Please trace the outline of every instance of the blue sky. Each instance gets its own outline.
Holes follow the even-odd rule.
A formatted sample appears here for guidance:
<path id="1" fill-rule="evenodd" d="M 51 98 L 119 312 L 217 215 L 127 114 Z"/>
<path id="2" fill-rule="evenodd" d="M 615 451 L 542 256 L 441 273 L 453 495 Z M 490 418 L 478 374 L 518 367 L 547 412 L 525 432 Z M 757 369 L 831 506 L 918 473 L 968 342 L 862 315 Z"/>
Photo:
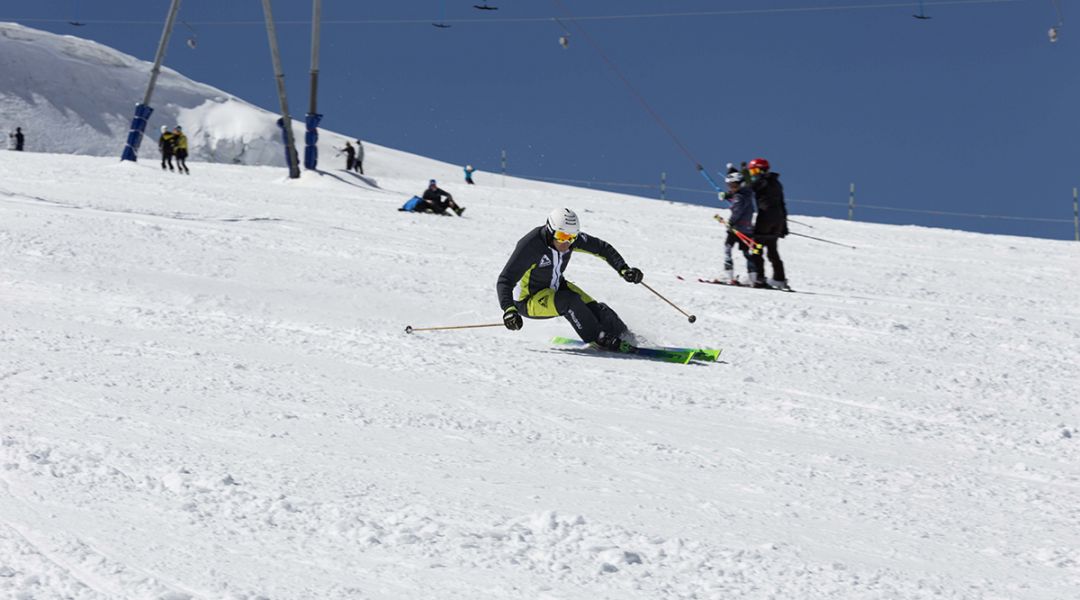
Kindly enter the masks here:
<path id="1" fill-rule="evenodd" d="M 766 156 L 784 181 L 792 213 L 846 218 L 850 182 L 856 184 L 857 204 L 891 209 L 856 208 L 856 219 L 1072 240 L 1072 188 L 1080 184 L 1080 30 L 1070 30 L 1068 1 L 1060 0 L 1066 18 L 1058 43 L 1050 44 L 1046 31 L 1059 20 L 1052 0 L 924 2 L 929 21 L 911 18 L 921 4 L 857 0 L 535 0 L 487 0 L 499 11 L 475 11 L 475 1 L 415 0 L 385 3 L 324 0 L 319 105 L 325 128 L 438 159 L 498 172 L 501 150 L 507 151 L 509 172 L 524 176 L 656 186 L 665 173 L 671 199 L 710 203 L 706 185 L 693 166 L 697 161 L 716 173 L 726 162 Z M 176 70 L 272 110 L 278 108 L 260 2 L 184 0 L 171 46 L 165 63 Z M 51 31 L 87 37 L 149 61 L 153 58 L 169 0 L 41 1 L 0 7 L 0 18 Z M 301 117 L 308 108 L 311 1 L 274 1 L 291 111 Z M 595 48 L 608 57 L 685 148 L 685 152 L 624 85 Z M 967 217 L 904 211 L 931 211 L 1060 220 L 1056 222 Z M 596 185 L 617 191 L 657 196 L 658 190 Z M 721 13 L 627 18 L 631 14 Z M 564 25 L 570 32 L 569 48 L 559 47 Z M 475 178 L 481 185 L 494 177 L 481 171 Z M 80 28 L 66 23 L 74 17 L 88 24 Z M 452 26 L 441 30 L 430 23 L 442 20 Z M 195 34 L 195 50 L 183 42 Z"/>

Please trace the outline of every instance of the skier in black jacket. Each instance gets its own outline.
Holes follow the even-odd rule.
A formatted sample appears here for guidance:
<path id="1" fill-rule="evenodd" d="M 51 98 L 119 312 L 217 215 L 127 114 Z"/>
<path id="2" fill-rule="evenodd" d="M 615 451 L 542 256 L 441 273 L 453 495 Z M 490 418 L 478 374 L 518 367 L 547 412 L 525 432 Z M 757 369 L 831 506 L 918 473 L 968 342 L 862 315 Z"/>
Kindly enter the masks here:
<path id="1" fill-rule="evenodd" d="M 164 170 L 167 166 L 170 171 L 174 170 L 172 158 L 174 154 L 176 139 L 174 134 L 168 130 L 167 126 L 161 125 L 161 133 L 158 142 L 162 158 L 160 167 Z"/>
<path id="2" fill-rule="evenodd" d="M 753 231 L 753 240 L 763 246 L 762 253 L 754 254 L 756 277 L 753 283 L 754 287 L 776 287 L 782 289 L 790 289 L 787 283 L 784 265 L 778 250 L 778 239 L 788 235 L 787 216 L 783 187 L 779 180 L 779 174 L 770 171 L 770 164 L 765 158 L 756 158 L 747 163 L 758 212 Z M 767 283 L 764 279 L 764 257 L 765 252 L 772 267 L 773 279 Z"/>
<path id="3" fill-rule="evenodd" d="M 523 326 L 522 316 L 540 319 L 562 316 L 568 320 L 582 340 L 616 351 L 629 352 L 632 347 L 624 338 L 628 328 L 610 307 L 593 299 L 577 286 L 562 277 L 574 250 L 600 256 L 629 283 L 641 283 L 643 276 L 640 270 L 629 266 L 613 246 L 600 239 L 581 233 L 577 215 L 569 208 L 558 208 L 551 213 L 546 223 L 530 231 L 520 240 L 499 276 L 496 287 L 504 324 L 508 329 L 517 330 Z M 516 301 L 512 298 L 515 285 L 520 285 L 520 295 Z"/>

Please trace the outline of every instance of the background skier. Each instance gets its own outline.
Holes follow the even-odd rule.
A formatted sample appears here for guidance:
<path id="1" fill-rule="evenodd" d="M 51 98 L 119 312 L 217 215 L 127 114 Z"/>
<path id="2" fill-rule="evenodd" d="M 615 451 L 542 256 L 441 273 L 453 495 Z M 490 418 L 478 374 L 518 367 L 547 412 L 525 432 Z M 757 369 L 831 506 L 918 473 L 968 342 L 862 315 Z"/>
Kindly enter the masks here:
<path id="1" fill-rule="evenodd" d="M 753 283 L 754 287 L 775 287 L 782 289 L 790 289 L 787 283 L 784 265 L 778 250 L 778 239 L 788 234 L 786 208 L 783 189 L 778 173 L 771 172 L 769 162 L 763 158 L 756 158 L 747 163 L 758 212 L 753 231 L 753 239 L 764 247 L 761 253 L 752 255 L 756 265 L 756 278 Z M 773 279 L 769 282 L 763 281 L 764 273 L 764 261 L 763 257 L 765 253 L 772 267 Z"/>
<path id="2" fill-rule="evenodd" d="M 720 196 L 731 203 L 730 214 L 728 221 L 729 227 L 725 241 L 724 254 L 724 280 L 733 285 L 739 284 L 734 274 L 733 249 L 736 243 L 746 260 L 750 283 L 758 280 L 758 266 L 747 244 L 740 239 L 736 231 L 748 236 L 752 235 L 754 226 L 753 222 L 754 208 L 753 191 L 743 185 L 744 180 L 740 171 L 731 167 L 725 179 L 729 189 Z"/>
<path id="3" fill-rule="evenodd" d="M 346 141 L 345 145 L 342 151 L 344 151 L 346 155 L 346 170 L 350 172 L 354 170 L 355 166 L 355 159 L 356 153 L 355 149 L 350 142 Z"/>
<path id="4" fill-rule="evenodd" d="M 629 352 L 633 347 L 624 339 L 628 328 L 610 307 L 593 299 L 580 288 L 562 277 L 574 250 L 600 256 L 629 283 L 641 283 L 643 276 L 640 270 L 629 266 L 615 248 L 601 239 L 581 233 L 577 215 L 567 207 L 553 210 L 545 224 L 532 230 L 520 239 L 498 278 L 496 288 L 505 326 L 512 331 L 523 327 L 522 316 L 540 319 L 562 316 L 568 320 L 581 339 L 611 350 Z M 513 299 L 513 290 L 520 283 L 521 291 L 518 300 Z"/>
<path id="5" fill-rule="evenodd" d="M 167 126 L 161 125 L 161 134 L 158 141 L 159 149 L 162 157 L 161 166 L 163 170 L 167 167 L 170 172 L 174 170 L 172 159 L 174 151 L 174 134 L 168 130 Z"/>
<path id="6" fill-rule="evenodd" d="M 174 139 L 174 152 L 176 159 L 177 167 L 177 171 L 187 174 L 191 174 L 186 164 L 186 158 L 188 155 L 188 147 L 186 135 L 182 131 L 181 126 L 177 125 L 173 131 Z"/>

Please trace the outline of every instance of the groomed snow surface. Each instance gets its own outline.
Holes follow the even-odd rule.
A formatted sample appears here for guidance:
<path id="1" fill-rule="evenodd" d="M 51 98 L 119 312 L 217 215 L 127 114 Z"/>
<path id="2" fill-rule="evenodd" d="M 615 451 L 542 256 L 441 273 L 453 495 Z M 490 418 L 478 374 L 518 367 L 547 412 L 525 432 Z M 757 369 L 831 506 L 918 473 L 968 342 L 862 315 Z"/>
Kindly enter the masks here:
<path id="1" fill-rule="evenodd" d="M 289 181 L 284 169 L 192 163 L 190 177 L 161 171 L 153 157 L 135 164 L 104 158 L 1 152 L 0 168 L 0 597 L 25 599 L 632 598 L 1076 598 L 1080 589 L 1080 305 L 1080 244 L 798 217 L 794 230 L 856 245 L 855 251 L 791 236 L 781 243 L 796 295 L 681 282 L 674 276 L 718 275 L 723 233 L 707 209 L 477 174 L 478 186 L 466 187 L 453 167 L 376 151 L 367 179 L 333 168 Z M 578 210 L 586 231 L 612 242 L 656 290 L 699 317 L 694 325 L 641 286 L 626 284 L 603 261 L 579 254 L 570 266 L 570 278 L 618 310 L 634 331 L 657 344 L 723 346 L 723 363 L 685 366 L 553 348 L 548 339 L 573 332 L 564 320 L 528 321 L 520 333 L 497 328 L 406 334 L 403 327 L 500 322 L 494 279 L 518 238 L 562 204 Z M 394 210 L 423 187 L 429 172 L 467 208 L 464 218 L 409 214 Z M 410 178 L 382 178 L 379 171 L 416 174 Z"/>

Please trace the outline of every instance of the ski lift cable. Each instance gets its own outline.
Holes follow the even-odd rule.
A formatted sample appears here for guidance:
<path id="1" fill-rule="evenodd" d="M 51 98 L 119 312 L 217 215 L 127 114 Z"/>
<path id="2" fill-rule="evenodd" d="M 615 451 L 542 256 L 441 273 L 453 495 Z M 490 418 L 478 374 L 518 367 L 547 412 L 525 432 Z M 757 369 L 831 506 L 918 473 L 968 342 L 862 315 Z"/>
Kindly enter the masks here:
<path id="1" fill-rule="evenodd" d="M 1059 0 L 1051 0 L 1057 14 L 1058 18 L 1057 27 L 1060 27 L 1064 22 L 1064 18 L 1063 13 L 1060 6 Z"/>
<path id="2" fill-rule="evenodd" d="M 617 66 L 596 43 L 581 25 L 571 20 L 571 24 L 578 30 L 586 41 L 623 83 L 632 95 L 667 134 L 696 168 L 700 168 L 701 164 L 689 149 L 674 132 L 667 123 L 648 102 Z M 564 14 L 569 12 L 560 0 L 552 0 Z"/>
<path id="3" fill-rule="evenodd" d="M 842 4 L 807 7 L 740 9 L 683 12 L 649 13 L 563 17 L 569 22 L 600 21 L 721 16 L 741 16 L 745 15 L 852 11 L 857 10 L 910 8 L 912 3 L 908 1 L 860 5 Z M 446 19 L 445 23 L 459 24 L 470 23 L 485 24 L 550 22 L 553 18 L 549 16 L 527 17 L 456 18 Z M 430 19 L 340 19 L 323 21 L 322 25 L 394 25 L 431 24 Z M 956 6 L 1019 3 L 1028 0 L 939 0 L 926 3 L 930 6 Z M 244 20 L 240 21 L 192 21 L 193 26 L 265 26 L 265 21 Z M 114 20 L 89 20 L 83 22 L 89 24 L 126 25 L 149 25 L 160 26 L 160 21 Z M 31 23 L 68 22 L 64 19 L 4 18 L 13 21 Z M 280 26 L 297 25 L 310 26 L 310 20 L 288 20 L 275 22 Z"/>

